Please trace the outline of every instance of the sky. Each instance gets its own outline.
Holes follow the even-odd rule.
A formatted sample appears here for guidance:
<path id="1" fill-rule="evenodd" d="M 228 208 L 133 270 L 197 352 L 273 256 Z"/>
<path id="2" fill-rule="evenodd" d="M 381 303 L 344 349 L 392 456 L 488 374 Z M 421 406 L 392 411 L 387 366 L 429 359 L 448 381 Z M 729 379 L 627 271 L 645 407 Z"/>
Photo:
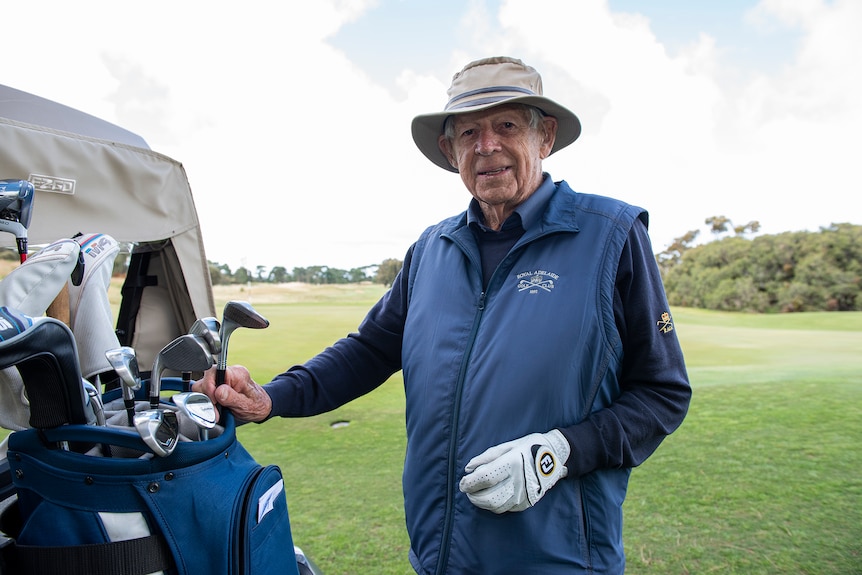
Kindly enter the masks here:
<path id="1" fill-rule="evenodd" d="M 141 135 L 152 149 L 183 163 L 195 198 L 208 259 L 233 268 L 329 266 L 346 270 L 400 258 L 425 227 L 467 208 L 470 197 L 459 176 L 434 166 L 417 150 L 409 131 L 415 115 L 442 110 L 452 75 L 472 60 L 493 55 L 516 56 L 542 73 L 545 95 L 574 110 L 584 127 L 579 140 L 545 160 L 544 168 L 556 180 L 564 179 L 577 191 L 615 197 L 648 210 L 654 252 L 694 229 L 710 240 L 706 218 L 725 215 L 735 226 L 758 220 L 762 233 L 821 229 L 834 223 L 862 224 L 862 186 L 860 182 L 862 115 L 862 3 L 857 0 L 466 0 L 316 0 L 312 2 L 154 0 L 135 4 L 105 0 L 0 2 L 6 47 L 0 53 L 0 82 L 100 117 Z"/>

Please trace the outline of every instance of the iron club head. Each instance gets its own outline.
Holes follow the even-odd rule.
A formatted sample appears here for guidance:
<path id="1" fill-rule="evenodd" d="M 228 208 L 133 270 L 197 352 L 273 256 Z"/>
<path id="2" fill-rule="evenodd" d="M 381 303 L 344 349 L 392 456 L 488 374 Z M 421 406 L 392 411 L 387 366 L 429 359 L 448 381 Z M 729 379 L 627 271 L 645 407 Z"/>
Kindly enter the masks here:
<path id="1" fill-rule="evenodd" d="M 139 390 L 141 386 L 141 379 L 135 350 L 131 347 L 127 346 L 111 349 L 106 351 L 106 357 L 114 370 L 117 374 L 120 380 L 124 405 L 128 415 L 128 425 L 133 427 L 133 420 L 135 409 L 135 391 Z"/>
<path id="2" fill-rule="evenodd" d="M 88 399 L 88 411 L 91 411 L 93 416 L 93 424 L 100 426 L 106 426 L 106 419 L 101 394 L 94 384 L 85 379 L 82 379 L 82 384 Z"/>
<path id="3" fill-rule="evenodd" d="M 231 333 L 236 329 L 240 327 L 255 329 L 262 329 L 269 326 L 269 321 L 253 308 L 249 302 L 232 300 L 226 303 L 224 308 L 220 334 L 221 344 L 222 348 L 218 358 L 217 371 L 223 375 L 227 365 L 227 356 L 228 344 Z"/>
<path id="4" fill-rule="evenodd" d="M 136 413 L 134 417 L 134 425 L 139 434 L 146 444 L 156 455 L 164 457 L 170 455 L 176 447 L 179 436 L 179 423 L 175 412 L 169 410 L 155 409 Z"/>
<path id="5" fill-rule="evenodd" d="M 132 391 L 140 390 L 141 384 L 140 373 L 135 351 L 132 347 L 126 346 L 107 350 L 105 353 L 107 359 L 112 368 L 117 374 L 124 388 L 128 387 Z"/>
<path id="6" fill-rule="evenodd" d="M 157 355 L 155 359 L 151 376 L 149 394 L 151 409 L 156 409 L 159 403 L 161 390 L 161 374 L 166 369 L 178 371 L 204 371 L 212 367 L 214 361 L 206 343 L 198 336 L 190 334 L 186 334 L 177 338 L 165 346 Z"/>
<path id="7" fill-rule="evenodd" d="M 221 325 L 217 318 L 213 317 L 198 318 L 192 325 L 189 330 L 189 334 L 200 336 L 208 344 L 211 353 L 214 357 L 219 355 L 222 346 L 220 333 Z"/>
<path id="8" fill-rule="evenodd" d="M 182 412 L 199 428 L 199 439 L 204 440 L 208 439 L 208 430 L 214 428 L 216 421 L 215 408 L 212 402 L 207 395 L 197 392 L 186 392 L 176 394 L 172 397 L 172 401 L 178 408 Z"/>

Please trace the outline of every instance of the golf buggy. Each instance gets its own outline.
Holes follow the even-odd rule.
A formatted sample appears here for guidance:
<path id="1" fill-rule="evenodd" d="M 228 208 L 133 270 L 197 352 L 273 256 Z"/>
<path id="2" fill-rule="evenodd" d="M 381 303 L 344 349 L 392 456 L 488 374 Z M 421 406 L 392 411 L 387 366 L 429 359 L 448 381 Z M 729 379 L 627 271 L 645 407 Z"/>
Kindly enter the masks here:
<path id="1" fill-rule="evenodd" d="M 209 399 L 188 389 L 191 377 L 215 365 L 220 376 L 226 362 L 228 336 L 235 327 L 265 327 L 269 324 L 245 302 L 227 302 L 221 321 L 217 318 L 209 272 L 194 200 L 182 164 L 150 149 L 142 137 L 108 122 L 38 96 L 0 85 L 0 249 L 18 253 L 13 270 L 0 281 L 0 426 L 11 431 L 0 446 L 0 575 L 35 573 L 285 573 L 312 574 L 320 571 L 293 543 L 279 468 L 260 465 L 237 442 L 232 414 L 224 411 L 218 425 Z M 126 258 L 119 311 L 113 313 L 106 292 L 118 257 Z"/>

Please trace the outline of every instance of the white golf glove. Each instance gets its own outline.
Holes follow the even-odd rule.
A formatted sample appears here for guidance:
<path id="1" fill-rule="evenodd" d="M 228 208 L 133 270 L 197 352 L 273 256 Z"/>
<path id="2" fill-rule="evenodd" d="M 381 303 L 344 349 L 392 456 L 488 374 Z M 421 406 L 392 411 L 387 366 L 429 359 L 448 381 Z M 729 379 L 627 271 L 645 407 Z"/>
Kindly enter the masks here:
<path id="1" fill-rule="evenodd" d="M 500 514 L 509 511 L 522 511 L 536 504 L 550 488 L 567 475 L 567 469 L 564 464 L 569 457 L 570 449 L 568 442 L 559 430 L 555 429 L 545 434 L 536 433 L 492 447 L 468 462 L 465 468 L 466 474 L 459 483 L 460 490 L 467 495 L 471 502 L 478 507 Z"/>

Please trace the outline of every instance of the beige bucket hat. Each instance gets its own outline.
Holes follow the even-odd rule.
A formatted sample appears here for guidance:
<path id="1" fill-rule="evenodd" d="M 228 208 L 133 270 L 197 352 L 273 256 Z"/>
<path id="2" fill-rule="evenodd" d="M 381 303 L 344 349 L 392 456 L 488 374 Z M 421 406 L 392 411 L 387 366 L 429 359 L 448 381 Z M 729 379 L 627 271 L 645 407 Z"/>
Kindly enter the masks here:
<path id="1" fill-rule="evenodd" d="M 534 106 L 547 115 L 555 117 L 559 123 L 556 138 L 551 154 L 569 145 L 579 137 L 581 130 L 580 121 L 574 113 L 543 95 L 541 77 L 538 72 L 518 59 L 507 57 L 493 57 L 474 61 L 468 64 L 458 73 L 454 75 L 451 85 L 447 92 L 449 99 L 442 112 L 419 115 L 412 120 L 412 134 L 414 141 L 423 154 L 435 164 L 449 171 L 458 173 L 438 147 L 438 137 L 442 135 L 446 118 L 452 115 L 474 112 L 503 104 L 520 103 Z"/>

